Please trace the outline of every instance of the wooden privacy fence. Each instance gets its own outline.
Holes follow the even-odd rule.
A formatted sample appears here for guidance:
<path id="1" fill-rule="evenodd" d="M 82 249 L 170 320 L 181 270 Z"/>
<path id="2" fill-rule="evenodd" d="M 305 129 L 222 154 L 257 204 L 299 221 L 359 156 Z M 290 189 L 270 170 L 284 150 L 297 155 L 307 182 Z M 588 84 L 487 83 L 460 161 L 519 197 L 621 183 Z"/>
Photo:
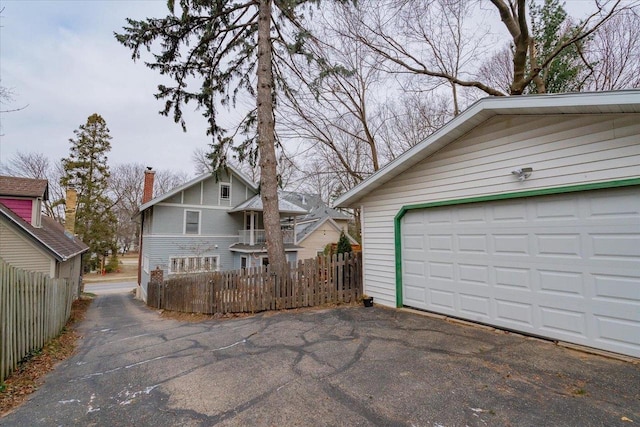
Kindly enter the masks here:
<path id="1" fill-rule="evenodd" d="M 322 257 L 300 261 L 296 264 L 289 264 L 282 276 L 273 275 L 268 267 L 259 267 L 235 271 L 192 274 L 172 277 L 167 280 L 149 283 L 148 287 L 147 304 L 152 307 L 188 313 L 217 314 L 236 313 L 250 313 L 268 310 L 275 310 L 315 306 L 334 303 L 347 303 L 359 300 L 362 294 L 362 263 L 361 253 L 335 255 L 331 258 Z"/>
<path id="2" fill-rule="evenodd" d="M 9 265 L 4 260 L 0 259 L 0 382 L 4 381 L 12 371 L 16 368 L 19 361 L 32 351 L 42 348 L 46 342 L 58 335 L 70 317 L 72 303 L 74 298 L 72 284 L 65 279 L 51 279 L 48 275 L 22 270 Z"/>

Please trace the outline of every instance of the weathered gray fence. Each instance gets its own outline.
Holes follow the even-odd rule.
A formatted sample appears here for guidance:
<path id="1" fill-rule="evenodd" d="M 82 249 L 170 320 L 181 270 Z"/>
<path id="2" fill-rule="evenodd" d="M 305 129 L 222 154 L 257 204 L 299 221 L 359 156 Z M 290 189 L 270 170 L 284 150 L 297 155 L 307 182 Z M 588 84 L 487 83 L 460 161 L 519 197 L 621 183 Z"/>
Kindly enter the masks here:
<path id="1" fill-rule="evenodd" d="M 42 348 L 46 342 L 58 335 L 70 317 L 73 298 L 73 286 L 65 279 L 51 279 L 48 275 L 22 270 L 11 266 L 0 258 L 0 382 L 7 378 L 12 371 L 16 368 L 19 361 L 32 351 Z"/>
<path id="2" fill-rule="evenodd" d="M 147 304 L 153 307 L 182 312 L 207 314 L 248 313 L 263 311 L 316 306 L 325 304 L 354 302 L 360 299 L 362 294 L 362 260 L 360 252 L 326 258 L 322 257 L 300 261 L 296 264 L 289 264 L 284 274 L 280 276 L 273 275 L 268 267 L 259 267 L 235 271 L 204 273 L 175 276 L 161 282 L 149 282 L 148 289 Z"/>

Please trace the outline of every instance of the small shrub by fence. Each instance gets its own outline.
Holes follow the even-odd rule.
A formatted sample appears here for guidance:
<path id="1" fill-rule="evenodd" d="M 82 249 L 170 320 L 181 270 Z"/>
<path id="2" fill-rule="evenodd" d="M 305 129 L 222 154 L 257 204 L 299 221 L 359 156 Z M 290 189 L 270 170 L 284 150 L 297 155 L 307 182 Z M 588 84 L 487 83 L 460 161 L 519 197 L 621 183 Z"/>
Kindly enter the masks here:
<path id="1" fill-rule="evenodd" d="M 268 267 L 259 267 L 235 271 L 190 274 L 173 277 L 163 281 L 152 282 L 148 284 L 147 304 L 152 307 L 188 313 L 217 314 L 236 313 L 249 313 L 263 311 L 307 307 L 329 304 L 354 302 L 360 299 L 362 294 L 362 282 L 361 253 L 335 255 L 331 258 L 320 257 L 289 264 L 284 275 L 280 277 L 272 275 Z"/>
<path id="2" fill-rule="evenodd" d="M 51 279 L 48 275 L 22 270 L 9 265 L 4 260 L 0 259 L 0 382 L 4 381 L 23 358 L 31 352 L 40 349 L 51 339 L 58 335 L 70 317 L 72 303 L 74 298 L 72 285 L 65 279 Z"/>

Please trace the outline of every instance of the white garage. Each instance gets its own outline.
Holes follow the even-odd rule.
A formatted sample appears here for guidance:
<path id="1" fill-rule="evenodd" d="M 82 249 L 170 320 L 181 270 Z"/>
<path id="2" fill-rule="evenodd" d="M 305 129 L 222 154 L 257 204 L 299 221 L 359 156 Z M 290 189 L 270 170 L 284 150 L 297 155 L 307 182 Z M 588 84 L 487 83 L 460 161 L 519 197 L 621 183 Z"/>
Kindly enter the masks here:
<path id="1" fill-rule="evenodd" d="M 341 197 L 337 205 L 361 208 L 365 293 L 374 296 L 376 303 L 398 307 L 407 306 L 542 337 L 640 357 L 640 90 L 615 92 L 483 99 L 424 141 Z"/>
<path id="2" fill-rule="evenodd" d="M 624 188 L 446 206 L 409 210 L 402 219 L 402 261 L 403 305 L 413 307 L 527 333 L 627 354 L 637 353 L 640 347 L 640 195 L 637 189 Z"/>

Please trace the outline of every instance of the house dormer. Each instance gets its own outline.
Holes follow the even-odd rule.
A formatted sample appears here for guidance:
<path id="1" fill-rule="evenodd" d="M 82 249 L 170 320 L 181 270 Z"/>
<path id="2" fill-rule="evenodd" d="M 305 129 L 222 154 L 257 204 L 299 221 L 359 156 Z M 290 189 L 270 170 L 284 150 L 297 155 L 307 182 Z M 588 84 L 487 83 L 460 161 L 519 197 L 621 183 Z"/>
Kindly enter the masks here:
<path id="1" fill-rule="evenodd" d="M 37 228 L 41 228 L 41 213 L 43 201 L 48 200 L 48 182 L 44 179 L 35 179 L 6 176 L 0 176 L 0 202 L 29 224 Z"/>

